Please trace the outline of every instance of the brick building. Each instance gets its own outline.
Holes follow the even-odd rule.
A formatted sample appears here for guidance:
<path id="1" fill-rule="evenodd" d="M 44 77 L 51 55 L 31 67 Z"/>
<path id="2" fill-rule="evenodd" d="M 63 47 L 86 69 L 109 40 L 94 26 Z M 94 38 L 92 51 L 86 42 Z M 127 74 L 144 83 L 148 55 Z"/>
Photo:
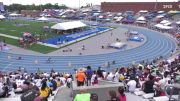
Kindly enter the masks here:
<path id="1" fill-rule="evenodd" d="M 102 2 L 101 5 L 101 10 L 104 12 L 120 12 L 129 11 L 133 11 L 137 12 L 141 10 L 156 11 L 165 11 L 176 10 L 180 10 L 180 2 Z"/>

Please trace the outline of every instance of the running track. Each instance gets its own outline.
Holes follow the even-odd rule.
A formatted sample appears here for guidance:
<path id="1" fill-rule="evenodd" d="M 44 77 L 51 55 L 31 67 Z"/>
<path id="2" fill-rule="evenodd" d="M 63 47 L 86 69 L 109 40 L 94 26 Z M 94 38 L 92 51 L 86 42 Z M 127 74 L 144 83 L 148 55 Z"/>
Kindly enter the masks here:
<path id="1" fill-rule="evenodd" d="M 147 60 L 148 59 L 150 61 L 160 56 L 167 57 L 171 56 L 170 55 L 172 50 L 176 50 L 176 42 L 170 38 L 158 32 L 150 30 L 143 28 L 131 27 L 132 31 L 134 29 L 138 31 L 146 36 L 147 40 L 144 44 L 138 47 L 128 50 L 124 51 L 120 51 L 112 53 L 104 54 L 93 55 L 83 56 L 51 56 L 53 63 L 48 63 L 50 64 L 45 63 L 48 57 L 49 56 L 42 56 L 24 55 L 12 54 L 10 53 L 0 52 L 0 67 L 1 71 L 11 71 L 16 69 L 20 66 L 25 67 L 28 72 L 34 72 L 39 68 L 44 71 L 50 71 L 52 67 L 56 71 L 68 72 L 72 72 L 74 68 L 77 68 L 89 65 L 93 67 L 91 68 L 96 68 L 103 65 L 109 61 L 111 61 L 115 60 L 116 64 L 111 66 L 113 67 L 112 68 L 116 67 L 125 66 L 131 65 L 132 61 L 135 61 L 137 63 L 143 60 Z M 34 63 L 35 59 L 39 59 L 39 64 L 37 65 Z M 23 60 L 15 60 L 20 56 L 21 56 Z M 9 55 L 13 58 L 9 60 L 8 61 L 8 56 Z M 121 25 L 121 27 L 128 28 L 127 26 Z M 67 67 L 70 62 L 72 67 Z"/>

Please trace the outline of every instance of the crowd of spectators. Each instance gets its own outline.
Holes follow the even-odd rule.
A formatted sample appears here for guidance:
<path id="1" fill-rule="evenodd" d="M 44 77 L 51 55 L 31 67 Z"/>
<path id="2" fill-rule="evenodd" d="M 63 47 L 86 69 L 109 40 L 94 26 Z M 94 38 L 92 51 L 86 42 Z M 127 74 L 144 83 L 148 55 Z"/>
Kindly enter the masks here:
<path id="1" fill-rule="evenodd" d="M 73 79 L 71 74 L 67 73 L 62 73 L 54 72 L 54 70 L 53 69 L 50 73 L 42 72 L 38 71 L 37 73 L 30 73 L 30 74 L 21 70 L 22 69 L 19 69 L 16 71 L 8 73 L 4 73 L 0 72 L 0 98 L 5 98 L 12 97 L 16 95 L 20 95 L 21 101 L 48 101 L 49 96 L 54 96 L 54 94 L 53 92 L 58 90 L 59 87 L 63 87 L 65 86 L 70 87 L 70 83 Z"/>
<path id="2" fill-rule="evenodd" d="M 120 87 L 115 91 L 109 91 L 109 95 L 110 97 L 108 101 L 119 101 L 120 98 L 121 100 L 120 101 L 126 101 L 126 97 L 123 91 L 127 91 L 132 93 L 136 92 L 137 87 L 146 93 L 154 93 L 156 97 L 157 96 L 166 96 L 165 91 L 166 86 L 170 85 L 176 82 L 176 78 L 180 73 L 180 55 L 176 55 L 178 56 L 173 60 L 165 60 L 161 61 L 157 64 L 150 64 L 144 63 L 146 64 L 133 65 L 129 67 L 125 67 L 117 68 L 116 70 L 108 71 L 102 70 L 101 66 L 96 70 L 91 69 L 90 65 L 89 67 L 79 69 L 76 71 L 75 78 L 73 78 L 73 75 L 69 73 L 60 73 L 56 72 L 52 69 L 50 73 L 42 72 L 39 70 L 35 73 L 28 73 L 19 69 L 18 70 L 13 72 L 5 73 L 0 72 L 0 96 L 1 98 L 5 98 L 11 96 L 15 96 L 16 94 L 20 94 L 21 100 L 24 101 L 47 101 L 49 96 L 54 96 L 53 91 L 55 91 L 60 87 L 66 87 L 71 88 L 72 84 L 72 82 L 76 77 L 77 85 L 78 86 L 94 86 L 98 85 L 99 80 L 103 80 L 120 83 L 118 82 L 120 82 L 124 84 L 124 88 Z M 85 94 L 86 98 L 88 95 L 90 100 L 92 96 L 94 96 L 91 101 L 97 101 L 93 99 L 98 99 L 98 94 Z M 77 94 L 74 99 L 74 101 L 82 101 L 80 100 L 76 100 L 80 97 L 77 96 L 83 97 Z M 116 93 L 116 92 L 119 92 L 118 97 Z M 82 92 L 84 92 L 83 89 Z M 85 101 L 84 98 L 83 101 Z"/>
<path id="3" fill-rule="evenodd" d="M 109 91 L 109 93 L 110 99 L 107 101 L 118 101 L 120 100 L 118 99 L 123 99 L 119 101 L 127 101 L 125 100 L 127 99 L 122 96 L 125 96 L 124 91 L 124 90 L 129 92 L 132 93 L 136 92 L 137 88 L 147 94 L 150 93 L 154 93 L 154 96 L 166 96 L 166 87 L 171 85 L 177 82 L 176 77 L 179 76 L 180 72 L 180 55 L 176 55 L 178 56 L 173 60 L 165 60 L 161 61 L 157 64 L 148 64 L 134 65 L 130 67 L 124 67 L 118 68 L 114 71 L 109 72 L 107 71 L 102 70 L 101 66 L 100 68 L 99 66 L 98 70 L 93 71 L 88 65 L 87 69 L 81 69 L 76 73 L 77 83 L 78 86 L 84 86 L 84 84 L 91 85 L 95 84 L 93 83 L 96 82 L 98 86 L 98 80 L 104 80 L 114 82 L 120 82 L 124 84 L 125 86 L 126 87 L 122 88 L 121 87 L 116 91 Z M 116 92 L 118 91 L 120 93 L 120 97 L 117 97 L 117 96 Z M 74 97 L 77 98 L 73 101 L 82 101 L 80 100 L 75 100 L 78 98 Z M 89 101 L 91 100 L 87 100 L 85 101 Z"/>

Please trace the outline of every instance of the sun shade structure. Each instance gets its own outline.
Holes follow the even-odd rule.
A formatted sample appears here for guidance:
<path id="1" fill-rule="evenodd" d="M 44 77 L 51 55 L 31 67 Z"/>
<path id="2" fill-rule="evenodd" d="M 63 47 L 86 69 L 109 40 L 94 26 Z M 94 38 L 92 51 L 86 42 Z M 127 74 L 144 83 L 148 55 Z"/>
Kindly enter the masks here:
<path id="1" fill-rule="evenodd" d="M 72 22 L 68 22 L 58 23 L 52 26 L 51 29 L 64 30 L 68 30 L 72 29 L 79 28 L 87 26 L 87 25 L 83 23 L 80 21 L 70 21 Z"/>
<path id="2" fill-rule="evenodd" d="M 170 26 L 166 26 L 161 24 L 157 24 L 154 26 L 160 29 L 166 29 L 167 30 L 172 29 L 174 28 Z"/>
<path id="3" fill-rule="evenodd" d="M 140 17 L 135 20 L 140 21 L 146 21 L 146 18 L 143 16 Z"/>

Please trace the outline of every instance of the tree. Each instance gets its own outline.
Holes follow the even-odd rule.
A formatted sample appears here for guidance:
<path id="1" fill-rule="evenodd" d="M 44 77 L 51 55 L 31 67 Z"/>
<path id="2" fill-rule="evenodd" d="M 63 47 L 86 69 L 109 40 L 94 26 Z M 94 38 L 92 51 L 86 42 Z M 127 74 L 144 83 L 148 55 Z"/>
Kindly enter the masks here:
<path id="1" fill-rule="evenodd" d="M 69 8 L 65 5 L 58 5 L 58 3 L 57 3 L 53 5 L 50 3 L 48 3 L 44 5 L 37 5 L 33 4 L 29 5 L 13 4 L 9 5 L 5 5 L 5 10 L 12 12 L 12 11 L 16 11 L 20 12 L 22 10 L 36 10 L 51 9 L 65 9 Z"/>

